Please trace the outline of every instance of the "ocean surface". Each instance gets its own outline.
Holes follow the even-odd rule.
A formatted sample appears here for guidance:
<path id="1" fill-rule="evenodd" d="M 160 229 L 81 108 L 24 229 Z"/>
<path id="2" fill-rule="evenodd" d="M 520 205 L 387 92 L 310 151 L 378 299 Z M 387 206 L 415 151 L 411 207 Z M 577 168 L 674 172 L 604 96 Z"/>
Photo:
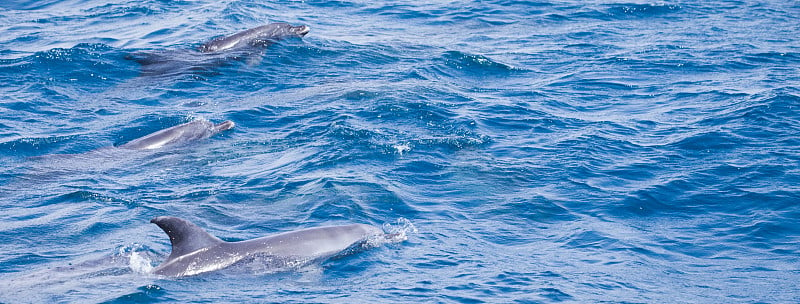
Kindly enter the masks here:
<path id="1" fill-rule="evenodd" d="M 2 0 L 0 10 L 0 303 L 116 303 L 149 302 L 207 303 L 800 303 L 800 24 L 800 5 L 795 1 L 466 1 Z M 159 277 L 148 272 L 170 254 L 169 238 L 148 220 L 157 216 L 184 217 L 224 240 L 235 241 L 316 226 L 363 223 L 406 236 L 404 240 L 278 271 L 255 259 L 221 271 L 181 278 Z M 286 39 L 248 56 L 234 54 L 211 62 L 192 52 L 205 41 L 273 22 L 310 26 L 305 38 Z M 119 146 L 144 135 L 196 119 L 236 122 L 233 129 L 200 141 L 148 151 L 122 150 Z M 165 73 L 146 73 L 130 56 L 144 53 L 177 54 L 176 66 Z"/>

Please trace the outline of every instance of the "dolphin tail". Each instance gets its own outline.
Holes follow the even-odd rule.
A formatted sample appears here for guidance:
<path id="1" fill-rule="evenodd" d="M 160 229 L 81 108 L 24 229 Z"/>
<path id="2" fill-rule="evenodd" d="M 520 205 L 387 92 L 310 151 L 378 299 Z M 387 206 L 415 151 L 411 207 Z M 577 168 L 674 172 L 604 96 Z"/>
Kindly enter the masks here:
<path id="1" fill-rule="evenodd" d="M 225 242 L 210 234 L 203 229 L 186 220 L 175 217 L 160 216 L 152 219 L 150 222 L 157 225 L 169 236 L 172 246 L 171 255 L 166 259 L 165 263 L 173 259 L 198 250 L 219 244 Z"/>

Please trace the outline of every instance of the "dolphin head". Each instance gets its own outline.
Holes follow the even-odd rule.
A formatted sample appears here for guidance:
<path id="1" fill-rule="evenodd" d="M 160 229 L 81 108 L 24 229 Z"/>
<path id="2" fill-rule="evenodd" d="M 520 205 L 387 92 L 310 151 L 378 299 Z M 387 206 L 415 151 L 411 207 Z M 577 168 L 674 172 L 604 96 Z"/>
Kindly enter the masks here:
<path id="1" fill-rule="evenodd" d="M 218 124 L 215 124 L 214 127 L 213 127 L 216 132 L 219 132 L 231 129 L 235 126 L 235 123 L 229 120 Z"/>
<path id="2" fill-rule="evenodd" d="M 301 25 L 299 26 L 293 26 L 291 27 L 291 31 L 297 35 L 297 36 L 302 37 L 306 35 L 310 30 L 310 27 L 305 25 Z"/>
<path id="3" fill-rule="evenodd" d="M 274 40 L 272 41 L 294 37 L 303 37 L 310 31 L 310 27 L 305 25 L 294 26 L 288 23 L 282 22 L 278 22 L 269 24 L 252 29 L 252 31 L 256 32 L 259 39 Z"/>

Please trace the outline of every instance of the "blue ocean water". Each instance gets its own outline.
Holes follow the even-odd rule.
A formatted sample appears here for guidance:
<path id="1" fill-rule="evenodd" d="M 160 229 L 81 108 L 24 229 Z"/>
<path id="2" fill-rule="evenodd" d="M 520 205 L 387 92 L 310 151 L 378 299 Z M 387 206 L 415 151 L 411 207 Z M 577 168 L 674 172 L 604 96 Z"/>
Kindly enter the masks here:
<path id="1" fill-rule="evenodd" d="M 123 302 L 429 303 L 730 303 L 800 303 L 800 99 L 800 5 L 791 1 L 625 1 L 325 1 L 5 0 L 0 3 L 0 257 L 0 303 Z M 273 272 L 253 264 L 194 277 L 164 278 L 146 273 L 169 254 L 169 239 L 149 219 L 163 214 L 189 219 L 225 240 L 243 240 L 279 232 L 323 225 L 366 223 L 406 232 L 409 239 L 287 271 Z M 191 50 L 208 40 L 272 22 L 310 25 L 310 34 L 270 45 L 259 62 L 234 58 L 217 66 L 189 66 L 164 75 L 142 75 L 142 66 L 126 58 L 135 53 Z M 151 151 L 106 152 L 137 137 L 198 118 L 235 121 L 235 129 L 195 143 Z"/>

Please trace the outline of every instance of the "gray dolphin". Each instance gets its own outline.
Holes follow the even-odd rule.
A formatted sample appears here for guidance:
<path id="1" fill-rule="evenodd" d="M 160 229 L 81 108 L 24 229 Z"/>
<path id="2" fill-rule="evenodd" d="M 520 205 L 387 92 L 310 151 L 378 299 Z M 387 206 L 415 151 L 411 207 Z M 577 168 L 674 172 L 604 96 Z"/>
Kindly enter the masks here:
<path id="1" fill-rule="evenodd" d="M 226 242 L 208 233 L 201 228 L 186 220 L 174 217 L 160 216 L 149 221 L 156 224 L 169 236 L 172 246 L 172 251 L 168 258 L 153 270 L 154 274 L 177 277 L 194 275 L 226 268 L 244 259 L 259 255 L 287 261 L 307 262 L 328 258 L 366 241 L 372 236 L 386 236 L 381 229 L 371 225 L 357 224 L 311 228 L 277 234 L 250 240 L 235 242 Z"/>
<path id="2" fill-rule="evenodd" d="M 218 52 L 245 48 L 258 47 L 265 47 L 279 40 L 292 37 L 302 37 L 310 31 L 309 27 L 304 25 L 298 26 L 293 26 L 287 23 L 273 23 L 254 28 L 228 36 L 217 38 L 204 44 L 199 47 L 200 52 L 207 53 Z"/>
<path id="3" fill-rule="evenodd" d="M 138 52 L 126 55 L 125 59 L 135 61 L 142 65 L 142 75 L 154 76 L 159 75 L 171 75 L 185 73 L 196 73 L 200 74 L 212 72 L 213 68 L 226 65 L 231 59 L 239 60 L 243 59 L 251 65 L 257 64 L 263 55 L 263 49 L 280 40 L 292 37 L 302 37 L 310 31 L 309 27 L 304 25 L 298 26 L 293 26 L 287 23 L 273 23 L 246 30 L 229 36 L 220 37 L 203 44 L 197 50 L 164 50 L 152 52 Z"/>
<path id="4" fill-rule="evenodd" d="M 120 148 L 142 150 L 156 149 L 164 146 L 185 143 L 191 141 L 207 138 L 222 131 L 228 130 L 234 127 L 233 121 L 225 121 L 219 124 L 215 124 L 205 119 L 197 119 L 190 122 L 179 125 L 155 132 L 129 142 L 120 146 Z"/>

